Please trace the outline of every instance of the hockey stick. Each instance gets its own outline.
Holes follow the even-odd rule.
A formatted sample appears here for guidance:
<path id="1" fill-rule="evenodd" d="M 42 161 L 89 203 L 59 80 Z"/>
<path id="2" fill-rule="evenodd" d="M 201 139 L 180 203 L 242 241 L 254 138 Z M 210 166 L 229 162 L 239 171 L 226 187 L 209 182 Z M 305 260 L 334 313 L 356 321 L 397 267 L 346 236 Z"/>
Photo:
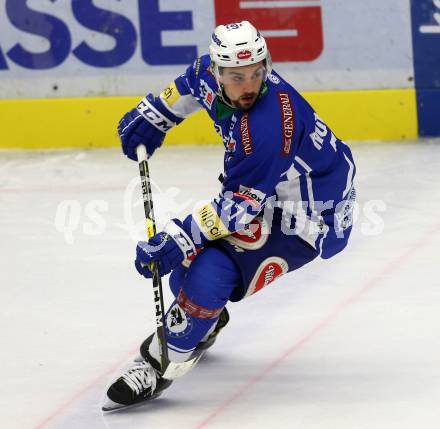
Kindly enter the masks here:
<path id="1" fill-rule="evenodd" d="M 165 316 L 162 282 L 159 272 L 159 262 L 151 262 L 149 268 L 152 273 L 153 290 L 154 298 L 157 337 L 159 344 L 160 362 L 162 374 L 165 374 L 170 362 L 169 359 L 166 339 L 164 314 Z M 137 148 L 137 156 L 139 165 L 145 216 L 146 220 L 147 234 L 148 239 L 152 238 L 156 233 L 156 227 L 153 206 L 151 187 L 147 157 L 146 147 L 140 144 Z"/>
<path id="2" fill-rule="evenodd" d="M 180 363 L 173 362 L 169 360 L 165 329 L 165 315 L 162 282 L 159 272 L 159 262 L 151 262 L 149 268 L 152 273 L 153 290 L 155 307 L 156 330 L 159 348 L 161 370 L 163 378 L 172 380 L 185 374 L 196 364 L 201 355 L 187 361 Z M 151 187 L 146 149 L 144 145 L 137 146 L 137 155 L 139 166 L 146 222 L 148 240 L 156 234 L 156 227 L 153 206 Z"/>

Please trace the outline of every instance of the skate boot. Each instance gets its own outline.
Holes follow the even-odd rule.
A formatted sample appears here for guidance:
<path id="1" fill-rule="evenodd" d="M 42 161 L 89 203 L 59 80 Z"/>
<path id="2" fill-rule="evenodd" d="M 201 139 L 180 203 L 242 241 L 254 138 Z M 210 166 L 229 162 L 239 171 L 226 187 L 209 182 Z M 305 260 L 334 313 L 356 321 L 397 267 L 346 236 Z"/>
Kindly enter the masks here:
<path id="1" fill-rule="evenodd" d="M 229 314 L 225 306 L 220 314 L 216 325 L 212 332 L 205 338 L 201 341 L 197 347 L 198 350 L 203 350 L 205 351 L 212 346 L 215 342 L 220 331 L 226 326 L 230 319 Z"/>
<path id="2" fill-rule="evenodd" d="M 140 362 L 137 362 L 112 384 L 107 391 L 107 400 L 101 409 L 104 411 L 114 411 L 157 398 L 165 389 L 171 385 L 172 380 L 167 380 L 162 378 L 158 370 L 159 365 L 158 362 L 145 359 Z"/>

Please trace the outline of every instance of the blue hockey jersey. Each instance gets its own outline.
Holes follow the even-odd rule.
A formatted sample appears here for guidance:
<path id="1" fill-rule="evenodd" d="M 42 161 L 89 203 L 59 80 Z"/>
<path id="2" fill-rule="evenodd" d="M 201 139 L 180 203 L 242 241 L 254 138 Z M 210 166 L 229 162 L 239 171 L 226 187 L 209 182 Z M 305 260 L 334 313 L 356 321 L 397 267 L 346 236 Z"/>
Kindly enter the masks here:
<path id="1" fill-rule="evenodd" d="M 199 236 L 200 243 L 225 237 L 241 229 L 264 210 L 275 208 L 283 211 L 283 221 L 286 239 L 294 233 L 319 251 L 322 258 L 329 258 L 345 247 L 352 227 L 352 215 L 355 193 L 353 182 L 356 170 L 350 148 L 337 137 L 300 94 L 274 71 L 268 77 L 254 106 L 248 111 L 235 110 L 222 103 L 218 96 L 218 86 L 210 68 L 210 57 L 206 55 L 199 58 L 160 95 L 160 111 L 166 118 L 165 131 L 199 109 L 205 109 L 213 121 L 216 130 L 222 138 L 225 149 L 222 192 L 208 204 L 194 212 L 185 222 L 191 222 L 193 236 Z"/>

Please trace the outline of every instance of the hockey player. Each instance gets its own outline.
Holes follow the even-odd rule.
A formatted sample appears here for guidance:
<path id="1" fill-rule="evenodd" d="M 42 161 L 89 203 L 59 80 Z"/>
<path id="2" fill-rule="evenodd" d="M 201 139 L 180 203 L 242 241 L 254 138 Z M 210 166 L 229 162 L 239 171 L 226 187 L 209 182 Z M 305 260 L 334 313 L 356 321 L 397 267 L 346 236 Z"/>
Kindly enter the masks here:
<path id="1" fill-rule="evenodd" d="M 167 344 L 170 360 L 182 364 L 179 376 L 193 368 L 196 357 L 213 344 L 215 337 L 228 321 L 227 302 L 240 300 L 262 289 L 281 275 L 299 268 L 317 257 L 330 258 L 345 247 L 351 231 L 355 167 L 349 147 L 336 137 L 330 129 L 298 92 L 273 70 L 266 41 L 248 21 L 218 26 L 212 35 L 209 54 L 198 58 L 158 96 L 148 94 L 137 106 L 123 117 L 118 128 L 124 154 L 136 161 L 136 147 L 145 144 L 149 157 L 162 145 L 166 132 L 197 110 L 206 109 L 225 145 L 224 168 L 221 193 L 208 204 L 197 209 L 183 220 L 173 219 L 160 234 L 137 245 L 135 265 L 140 274 L 150 279 L 149 262 L 158 260 L 162 276 L 171 272 L 170 287 L 176 297 L 165 316 Z M 110 386 L 105 411 L 156 398 L 173 380 L 163 378 L 160 369 L 159 349 L 156 334 L 152 334 L 141 346 L 142 361 L 138 362 Z"/>

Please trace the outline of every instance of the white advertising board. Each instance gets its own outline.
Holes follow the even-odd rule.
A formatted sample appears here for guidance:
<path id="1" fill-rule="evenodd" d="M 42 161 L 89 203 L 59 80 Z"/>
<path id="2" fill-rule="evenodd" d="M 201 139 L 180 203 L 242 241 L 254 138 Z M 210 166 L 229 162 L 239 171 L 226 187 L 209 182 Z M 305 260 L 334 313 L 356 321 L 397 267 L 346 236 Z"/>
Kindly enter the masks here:
<path id="1" fill-rule="evenodd" d="M 0 98 L 26 98 L 141 95 L 148 91 L 158 92 L 188 66 L 195 56 L 207 53 L 212 31 L 217 24 L 250 19 L 267 39 L 277 70 L 300 90 L 325 90 L 391 88 L 413 88 L 413 68 L 410 5 L 408 0 L 283 0 L 264 1 L 216 0 L 0 0 Z"/>

